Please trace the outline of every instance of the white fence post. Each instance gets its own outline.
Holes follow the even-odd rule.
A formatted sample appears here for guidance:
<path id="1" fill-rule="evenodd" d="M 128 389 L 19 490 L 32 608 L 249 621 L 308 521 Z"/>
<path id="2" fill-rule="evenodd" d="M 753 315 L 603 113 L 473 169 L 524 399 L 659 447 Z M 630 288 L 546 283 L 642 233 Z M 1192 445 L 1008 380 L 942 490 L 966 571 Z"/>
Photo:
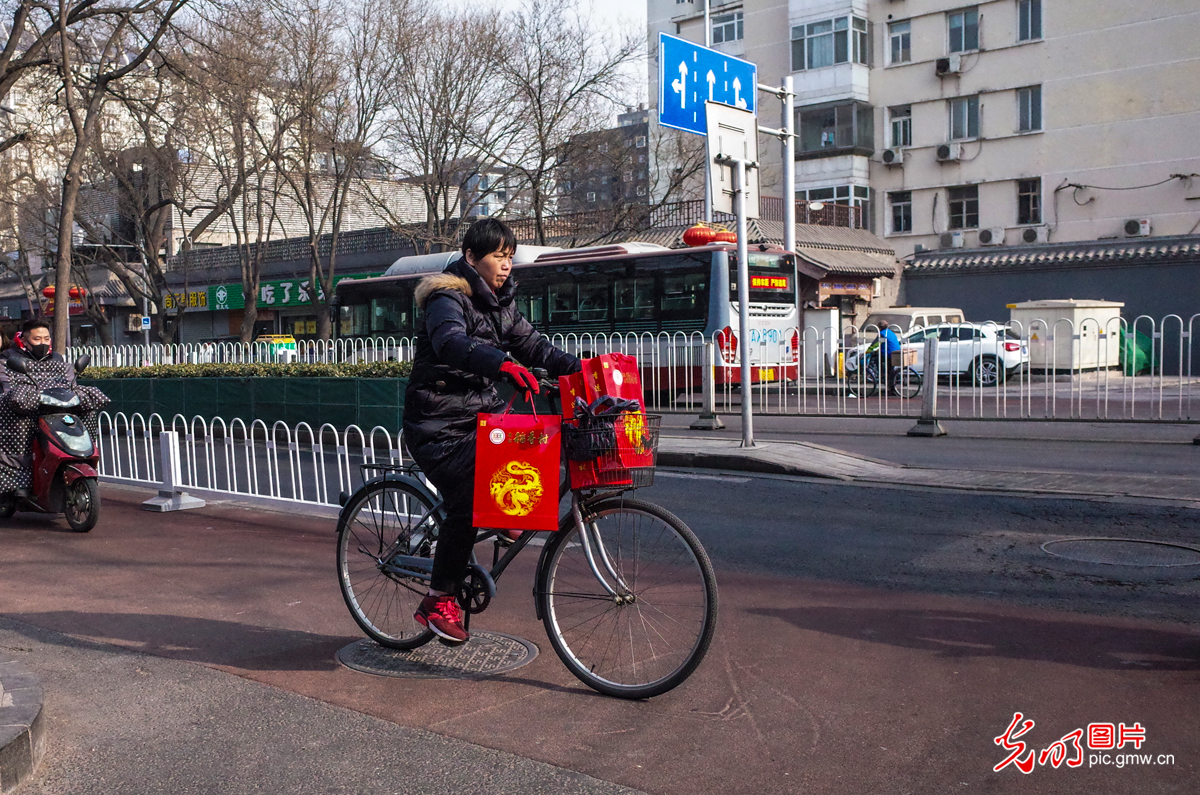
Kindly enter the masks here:
<path id="1" fill-rule="evenodd" d="M 160 436 L 161 466 L 162 480 L 159 489 L 159 496 L 148 500 L 142 503 L 144 510 L 163 512 L 205 507 L 205 501 L 189 495 L 177 487 L 181 469 L 178 433 L 171 431 L 161 431 Z"/>
<path id="2" fill-rule="evenodd" d="M 705 343 L 703 347 L 702 383 L 702 410 L 698 419 L 691 424 L 690 428 L 696 430 L 717 430 L 724 429 L 725 425 L 715 412 L 714 344 L 710 341 Z"/>

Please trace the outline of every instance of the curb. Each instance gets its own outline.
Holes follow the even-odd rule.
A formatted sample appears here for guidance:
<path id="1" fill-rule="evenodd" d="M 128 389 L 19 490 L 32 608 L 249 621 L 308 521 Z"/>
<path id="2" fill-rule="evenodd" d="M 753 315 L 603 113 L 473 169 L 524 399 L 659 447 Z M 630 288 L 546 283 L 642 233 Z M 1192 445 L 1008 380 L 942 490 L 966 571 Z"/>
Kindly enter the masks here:
<path id="1" fill-rule="evenodd" d="M 0 795 L 8 795 L 32 777 L 44 754 L 46 744 L 43 711 L 43 690 L 39 680 L 20 663 L 0 654 Z"/>
<path id="2" fill-rule="evenodd" d="M 842 481 L 852 481 L 850 476 L 796 466 L 744 455 L 731 454 L 690 453 L 659 450 L 657 457 L 657 464 L 662 466 L 693 469 L 714 469 L 821 478 Z"/>

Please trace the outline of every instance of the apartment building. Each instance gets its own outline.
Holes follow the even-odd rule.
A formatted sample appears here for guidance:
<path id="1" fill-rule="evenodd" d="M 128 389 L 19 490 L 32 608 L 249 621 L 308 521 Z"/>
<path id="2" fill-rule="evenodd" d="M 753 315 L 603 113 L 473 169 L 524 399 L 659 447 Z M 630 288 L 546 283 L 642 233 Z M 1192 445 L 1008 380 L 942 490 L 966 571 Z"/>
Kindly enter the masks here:
<path id="1" fill-rule="evenodd" d="M 649 199 L 649 127 L 648 112 L 643 106 L 618 115 L 616 127 L 573 136 L 564 148 L 562 163 L 558 173 L 559 212 L 611 211 L 637 204 L 647 204 Z"/>
<path id="2" fill-rule="evenodd" d="M 1000 246 L 1037 246 L 1096 240 L 1186 235 L 1196 232 L 1200 215 L 1200 91 L 1200 4 L 1193 0 L 1130 3 L 1119 0 L 991 0 L 968 5 L 952 0 L 744 0 L 711 5 L 713 47 L 758 63 L 761 83 L 778 84 L 783 74 L 793 74 L 797 96 L 796 197 L 862 207 L 868 226 L 905 256 L 915 252 Z M 652 51 L 660 30 L 702 42 L 704 10 L 701 0 L 647 0 Z M 763 190 L 778 192 L 780 163 L 775 148 L 764 138 Z M 776 126 L 769 97 L 759 105 L 762 124 Z M 652 98 L 657 96 L 657 62 L 650 68 Z"/>

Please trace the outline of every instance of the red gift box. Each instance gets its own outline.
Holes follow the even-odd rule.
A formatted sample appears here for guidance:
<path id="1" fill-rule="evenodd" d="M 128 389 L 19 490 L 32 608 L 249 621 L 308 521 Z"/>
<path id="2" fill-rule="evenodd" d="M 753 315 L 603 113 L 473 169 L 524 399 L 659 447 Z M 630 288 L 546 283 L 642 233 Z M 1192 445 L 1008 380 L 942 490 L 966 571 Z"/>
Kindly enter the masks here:
<path id="1" fill-rule="evenodd" d="M 559 377 L 562 413 L 563 418 L 569 420 L 574 417 L 574 405 L 576 397 L 583 398 L 585 403 L 589 403 L 585 381 L 583 372 Z"/>
<path id="2" fill-rule="evenodd" d="M 475 527 L 529 530 L 557 530 L 559 523 L 559 499 L 561 448 L 561 417 L 506 414 L 478 414 L 477 424 L 473 519 Z"/>

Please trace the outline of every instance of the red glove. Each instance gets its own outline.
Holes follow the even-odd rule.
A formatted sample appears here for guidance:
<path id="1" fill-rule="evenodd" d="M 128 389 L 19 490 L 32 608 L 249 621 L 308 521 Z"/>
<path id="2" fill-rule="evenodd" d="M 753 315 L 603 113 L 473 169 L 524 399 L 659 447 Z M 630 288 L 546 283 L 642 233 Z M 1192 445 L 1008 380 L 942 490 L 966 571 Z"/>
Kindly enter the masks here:
<path id="1" fill-rule="evenodd" d="M 513 361 L 507 361 L 501 366 L 500 371 L 512 381 L 517 388 L 526 391 L 531 391 L 536 394 L 539 393 L 539 385 L 537 380 L 528 369 Z"/>

